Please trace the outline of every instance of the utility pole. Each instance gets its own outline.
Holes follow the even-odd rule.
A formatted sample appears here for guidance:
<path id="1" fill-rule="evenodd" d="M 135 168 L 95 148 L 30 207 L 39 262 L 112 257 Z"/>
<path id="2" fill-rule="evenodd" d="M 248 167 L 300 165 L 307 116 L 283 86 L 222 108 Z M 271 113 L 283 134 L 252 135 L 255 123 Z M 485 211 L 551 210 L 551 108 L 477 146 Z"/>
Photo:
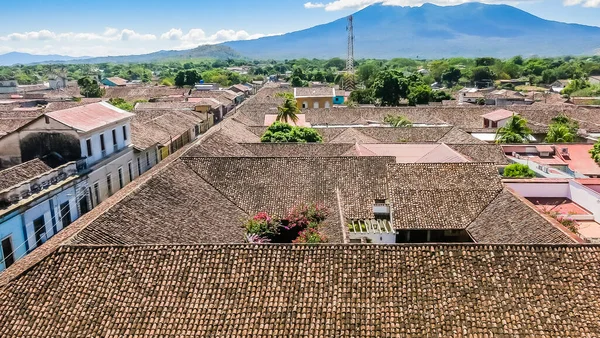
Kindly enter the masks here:
<path id="1" fill-rule="evenodd" d="M 350 91 L 355 89 L 355 82 L 354 75 L 355 77 L 354 62 L 354 40 L 353 19 L 352 15 L 348 17 L 348 25 L 347 23 L 348 39 L 347 55 L 346 66 L 346 73 L 348 78 L 347 81 L 344 81 L 344 89 Z"/>

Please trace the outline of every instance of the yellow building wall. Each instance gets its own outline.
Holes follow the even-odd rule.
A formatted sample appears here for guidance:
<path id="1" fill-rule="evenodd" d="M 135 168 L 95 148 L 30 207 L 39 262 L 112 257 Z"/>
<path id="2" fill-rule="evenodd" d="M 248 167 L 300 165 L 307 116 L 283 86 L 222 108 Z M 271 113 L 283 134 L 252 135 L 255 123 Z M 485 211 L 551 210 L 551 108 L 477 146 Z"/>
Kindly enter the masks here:
<path id="1" fill-rule="evenodd" d="M 307 103 L 307 108 L 304 108 L 305 109 L 313 109 L 316 101 L 319 105 L 318 108 L 325 108 L 325 105 L 327 101 L 329 104 L 329 108 L 333 108 L 333 97 L 328 98 L 326 97 L 305 97 L 303 98 L 298 98 L 296 99 L 297 103 L 297 107 L 302 110 L 303 108 L 303 103 Z"/>
<path id="2" fill-rule="evenodd" d="M 169 156 L 169 148 L 170 147 L 166 146 L 159 149 L 161 160 L 162 160 Z"/>
<path id="3" fill-rule="evenodd" d="M 195 109 L 196 112 L 207 113 L 210 111 L 211 107 L 210 105 L 197 105 L 196 104 Z"/>

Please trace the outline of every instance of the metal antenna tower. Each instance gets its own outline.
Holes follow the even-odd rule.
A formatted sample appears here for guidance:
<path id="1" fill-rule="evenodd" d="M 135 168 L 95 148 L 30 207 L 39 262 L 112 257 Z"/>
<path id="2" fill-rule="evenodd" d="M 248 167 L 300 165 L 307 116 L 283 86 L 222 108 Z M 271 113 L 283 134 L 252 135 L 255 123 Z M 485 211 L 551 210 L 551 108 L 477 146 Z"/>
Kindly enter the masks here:
<path id="1" fill-rule="evenodd" d="M 348 17 L 347 29 L 348 33 L 348 44 L 346 66 L 346 74 L 349 74 L 348 79 L 344 83 L 345 90 L 354 90 L 355 88 L 354 73 L 355 75 L 354 64 L 354 40 L 353 19 L 352 15 Z"/>

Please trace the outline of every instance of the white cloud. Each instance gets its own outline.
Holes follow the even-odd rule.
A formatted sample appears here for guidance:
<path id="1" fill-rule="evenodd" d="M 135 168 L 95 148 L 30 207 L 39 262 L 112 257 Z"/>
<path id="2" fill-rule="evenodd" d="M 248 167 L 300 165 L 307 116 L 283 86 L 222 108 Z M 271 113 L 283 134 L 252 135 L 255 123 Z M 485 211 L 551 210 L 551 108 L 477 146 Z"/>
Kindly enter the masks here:
<path id="1" fill-rule="evenodd" d="M 566 6 L 570 6 L 579 5 L 590 8 L 593 7 L 600 7 L 600 0 L 564 0 L 563 4 Z"/>
<path id="2" fill-rule="evenodd" d="M 237 30 L 223 29 L 210 34 L 199 28 L 190 29 L 186 34 L 181 28 L 173 28 L 163 34 L 157 35 L 140 32 L 129 29 L 120 29 L 112 27 L 106 27 L 102 32 L 53 32 L 49 30 L 44 30 L 29 32 L 17 32 L 4 35 L 0 35 L 0 54 L 13 51 L 24 52 L 34 54 L 58 54 L 74 56 L 96 56 L 142 54 L 165 49 L 187 49 L 207 44 L 216 44 L 227 41 L 255 39 L 268 35 L 264 34 L 251 34 L 244 30 Z"/>
<path id="3" fill-rule="evenodd" d="M 322 3 L 316 3 L 308 2 L 304 4 L 304 7 L 308 9 L 320 8 L 324 8 L 326 5 Z"/>
<path id="4" fill-rule="evenodd" d="M 310 9 L 319 8 L 323 8 L 327 11 L 335 11 L 353 9 L 361 9 L 374 4 L 381 4 L 387 6 L 419 6 L 425 3 L 431 3 L 442 6 L 456 5 L 476 1 L 490 4 L 515 3 L 519 2 L 521 0 L 336 0 L 326 3 L 316 3 L 308 2 L 304 4 L 304 7 Z M 582 3 L 584 7 L 595 7 L 591 4 L 596 4 L 596 6 L 600 6 L 600 0 L 564 0 L 565 4 L 570 3 L 577 4 Z M 524 0 L 527 1 L 538 1 L 536 0 Z"/>

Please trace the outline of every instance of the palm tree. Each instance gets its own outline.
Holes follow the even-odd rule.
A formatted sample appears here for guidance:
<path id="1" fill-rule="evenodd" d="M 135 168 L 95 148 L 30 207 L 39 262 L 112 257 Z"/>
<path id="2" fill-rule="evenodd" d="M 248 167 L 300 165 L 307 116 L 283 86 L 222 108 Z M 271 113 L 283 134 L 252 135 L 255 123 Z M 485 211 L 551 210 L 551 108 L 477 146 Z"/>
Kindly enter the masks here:
<path id="1" fill-rule="evenodd" d="M 524 119 L 517 115 L 513 115 L 507 122 L 504 126 L 498 129 L 495 137 L 496 143 L 528 143 L 531 136 L 531 130 L 527 126 L 527 120 Z"/>
<path id="2" fill-rule="evenodd" d="M 573 142 L 575 137 L 571 130 L 567 125 L 559 123 L 555 123 L 550 125 L 545 141 L 549 143 L 562 143 Z"/>
<path id="3" fill-rule="evenodd" d="M 288 123 L 289 119 L 295 123 L 299 120 L 297 115 L 300 111 L 297 106 L 296 100 L 292 97 L 286 96 L 283 104 L 278 107 L 278 115 L 275 121 Z"/>
<path id="4" fill-rule="evenodd" d="M 384 119 L 384 123 L 386 123 L 393 127 L 411 127 L 412 123 L 409 119 L 405 117 L 400 115 L 396 116 L 391 115 L 387 115 Z"/>

